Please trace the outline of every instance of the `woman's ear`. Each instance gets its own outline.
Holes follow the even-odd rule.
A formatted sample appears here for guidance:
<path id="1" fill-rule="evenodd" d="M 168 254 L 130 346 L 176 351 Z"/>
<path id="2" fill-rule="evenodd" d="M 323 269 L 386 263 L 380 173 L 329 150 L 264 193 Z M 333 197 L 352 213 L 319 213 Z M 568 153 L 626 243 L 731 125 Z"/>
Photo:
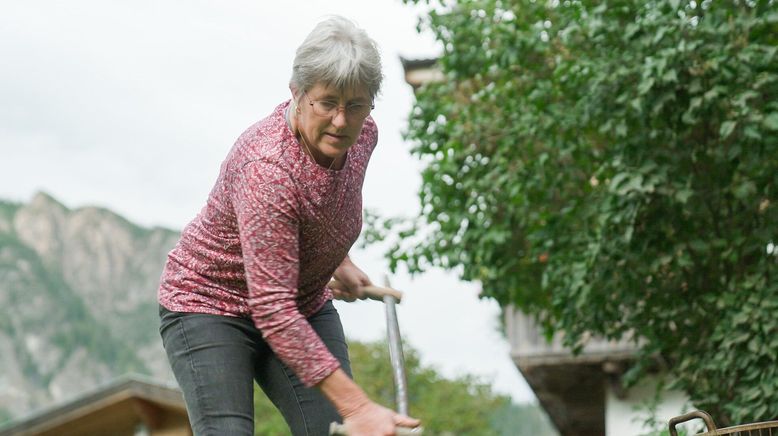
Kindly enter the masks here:
<path id="1" fill-rule="evenodd" d="M 293 108 L 296 115 L 300 115 L 300 108 L 298 104 L 301 93 L 297 87 L 297 86 L 291 83 L 290 83 L 289 87 L 292 95 L 292 108 Z"/>
<path id="2" fill-rule="evenodd" d="M 292 95 L 292 99 L 295 101 L 297 101 L 299 97 L 300 93 L 299 90 L 296 85 L 290 83 L 289 87 Z"/>

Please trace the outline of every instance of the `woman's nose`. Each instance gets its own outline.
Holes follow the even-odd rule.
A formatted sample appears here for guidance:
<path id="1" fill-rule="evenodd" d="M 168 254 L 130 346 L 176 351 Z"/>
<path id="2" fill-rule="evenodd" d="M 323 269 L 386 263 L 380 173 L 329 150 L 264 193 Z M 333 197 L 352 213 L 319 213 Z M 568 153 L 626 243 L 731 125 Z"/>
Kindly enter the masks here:
<path id="1" fill-rule="evenodd" d="M 332 118 L 331 122 L 334 127 L 338 128 L 342 128 L 346 126 L 347 122 L 346 111 L 339 108 L 338 109 L 335 114 Z"/>

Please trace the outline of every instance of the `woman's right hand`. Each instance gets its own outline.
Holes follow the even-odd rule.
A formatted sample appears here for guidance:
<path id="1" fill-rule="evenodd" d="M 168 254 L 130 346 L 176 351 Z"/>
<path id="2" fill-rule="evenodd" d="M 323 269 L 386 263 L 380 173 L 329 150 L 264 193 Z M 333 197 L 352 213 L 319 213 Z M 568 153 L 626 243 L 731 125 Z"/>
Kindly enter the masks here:
<path id="1" fill-rule="evenodd" d="M 398 427 L 404 427 L 411 428 L 416 427 L 420 424 L 419 420 L 399 414 L 372 401 L 365 393 L 342 369 L 339 368 L 324 378 L 317 386 L 328 399 L 333 403 L 341 417 L 343 417 L 347 435 L 353 436 L 378 436 L 395 435 Z"/>
<path id="2" fill-rule="evenodd" d="M 371 401 L 358 408 L 352 413 L 344 417 L 344 423 L 349 436 L 390 436 L 395 435 L 396 427 L 403 427 L 412 428 L 420 425 L 420 421 L 397 413 L 389 409 Z"/>

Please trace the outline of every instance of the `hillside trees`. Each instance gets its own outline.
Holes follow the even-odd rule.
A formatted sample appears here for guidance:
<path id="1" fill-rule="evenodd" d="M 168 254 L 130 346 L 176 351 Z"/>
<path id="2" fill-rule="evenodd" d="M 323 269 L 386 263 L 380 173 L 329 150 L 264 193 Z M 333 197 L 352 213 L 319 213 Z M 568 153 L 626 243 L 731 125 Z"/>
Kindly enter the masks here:
<path id="1" fill-rule="evenodd" d="M 778 7 L 774 1 L 739 1 L 623 0 L 606 2 L 476 0 L 445 3 L 422 20 L 420 27 L 435 34 L 444 50 L 438 62 L 446 80 L 420 87 L 406 131 L 415 155 L 425 163 L 420 196 L 422 211 L 416 223 L 401 230 L 390 255 L 394 266 L 403 263 L 413 272 L 433 265 L 459 271 L 463 279 L 481 282 L 484 295 L 537 316 L 550 332 L 562 330 L 573 347 L 589 333 L 615 339 L 637 331 L 641 348 L 631 375 L 636 379 L 657 362 L 669 371 L 675 386 L 687 392 L 695 405 L 726 423 L 778 418 L 778 281 L 776 277 L 778 229 Z"/>

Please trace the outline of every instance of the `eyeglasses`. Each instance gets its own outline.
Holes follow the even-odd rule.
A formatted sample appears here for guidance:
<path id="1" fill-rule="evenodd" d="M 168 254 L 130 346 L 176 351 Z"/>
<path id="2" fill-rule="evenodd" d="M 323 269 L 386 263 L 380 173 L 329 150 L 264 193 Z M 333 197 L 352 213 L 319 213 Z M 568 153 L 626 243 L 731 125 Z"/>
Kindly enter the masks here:
<path id="1" fill-rule="evenodd" d="M 323 117 L 335 117 L 340 110 L 343 110 L 347 119 L 352 120 L 360 121 L 368 116 L 374 108 L 374 104 L 355 103 L 351 103 L 344 106 L 338 104 L 338 102 L 331 100 L 311 100 L 308 95 L 304 93 L 315 115 Z"/>

